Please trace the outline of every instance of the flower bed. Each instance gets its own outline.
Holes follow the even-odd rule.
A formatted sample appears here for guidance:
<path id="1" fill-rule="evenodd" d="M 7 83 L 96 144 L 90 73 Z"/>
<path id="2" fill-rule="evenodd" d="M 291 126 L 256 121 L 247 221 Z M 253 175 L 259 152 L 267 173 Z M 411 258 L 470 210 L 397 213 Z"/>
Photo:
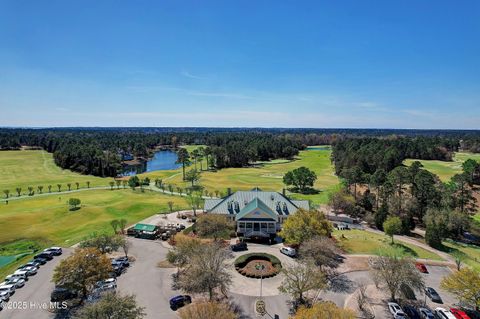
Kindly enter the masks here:
<path id="1" fill-rule="evenodd" d="M 242 255 L 235 260 L 234 264 L 237 271 L 241 274 L 247 277 L 254 278 L 265 278 L 272 277 L 278 274 L 282 268 L 281 263 L 279 259 L 272 255 L 267 254 L 263 253 L 252 253 L 250 254 Z"/>

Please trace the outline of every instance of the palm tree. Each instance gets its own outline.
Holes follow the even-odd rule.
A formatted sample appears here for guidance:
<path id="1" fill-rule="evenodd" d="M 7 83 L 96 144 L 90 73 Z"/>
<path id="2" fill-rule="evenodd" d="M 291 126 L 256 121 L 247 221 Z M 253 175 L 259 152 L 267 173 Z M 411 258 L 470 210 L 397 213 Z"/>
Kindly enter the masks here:
<path id="1" fill-rule="evenodd" d="M 90 181 L 87 181 L 86 184 L 87 184 L 87 188 L 90 188 Z"/>
<path id="2" fill-rule="evenodd" d="M 51 193 L 52 185 L 48 185 L 48 189 L 49 193 Z"/>
<path id="3" fill-rule="evenodd" d="M 219 190 L 215 190 L 214 193 L 215 191 L 215 196 L 218 197 L 219 197 L 219 192 L 220 194 Z"/>
<path id="4" fill-rule="evenodd" d="M 22 188 L 18 187 L 17 186 L 16 191 L 19 197 L 21 194 Z"/>
<path id="5" fill-rule="evenodd" d="M 194 149 L 191 154 L 194 160 L 194 165 L 196 170 L 197 168 L 197 160 L 200 154 L 199 153 L 198 149 Z"/>
<path id="6" fill-rule="evenodd" d="M 122 181 L 120 180 L 116 180 L 116 185 L 118 190 L 120 188 L 121 184 Z"/>
<path id="7" fill-rule="evenodd" d="M 61 184 L 57 184 L 58 192 L 61 192 L 61 189 L 62 185 Z"/>
<path id="8" fill-rule="evenodd" d="M 123 180 L 122 183 L 124 189 L 125 189 L 128 183 L 126 180 Z"/>
<path id="9" fill-rule="evenodd" d="M 43 193 L 43 188 L 45 187 L 41 186 L 38 186 L 38 191 L 39 193 Z"/>
<path id="10" fill-rule="evenodd" d="M 10 191 L 9 190 L 5 190 L 3 191 L 7 199 L 9 198 Z"/>
<path id="11" fill-rule="evenodd" d="M 71 183 L 67 183 L 68 190 L 70 191 L 71 189 Z"/>
<path id="12" fill-rule="evenodd" d="M 30 186 L 28 187 L 29 195 L 30 196 L 34 195 L 33 194 L 33 187 Z"/>
<path id="13" fill-rule="evenodd" d="M 109 184 L 111 188 L 112 191 L 115 184 L 115 182 L 111 181 L 110 180 Z"/>
<path id="14" fill-rule="evenodd" d="M 177 191 L 181 196 L 182 194 L 183 189 L 181 187 L 177 187 Z"/>
<path id="15" fill-rule="evenodd" d="M 74 183 L 76 184 L 76 189 L 79 190 L 80 183 L 78 182 Z"/>
<path id="16" fill-rule="evenodd" d="M 212 149 L 210 147 L 206 147 L 204 150 L 204 154 L 206 158 L 206 170 L 208 170 L 210 166 L 209 156 L 212 154 Z"/>
<path id="17" fill-rule="evenodd" d="M 188 163 L 189 165 L 189 157 L 190 157 L 188 152 L 185 148 L 181 148 L 177 153 L 177 161 L 175 161 L 179 164 L 182 164 L 183 176 L 183 180 L 185 180 L 185 167 Z"/>
<path id="18" fill-rule="evenodd" d="M 205 153 L 205 149 L 202 147 L 200 147 L 197 149 L 198 153 L 198 159 L 200 163 L 200 169 L 202 172 L 203 168 L 203 161 Z"/>

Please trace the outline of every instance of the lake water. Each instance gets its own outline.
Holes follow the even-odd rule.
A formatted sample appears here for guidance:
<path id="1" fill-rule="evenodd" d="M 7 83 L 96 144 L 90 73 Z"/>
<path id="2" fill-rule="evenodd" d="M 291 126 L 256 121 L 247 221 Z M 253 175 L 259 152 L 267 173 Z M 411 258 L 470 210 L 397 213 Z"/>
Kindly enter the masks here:
<path id="1" fill-rule="evenodd" d="M 123 171 L 123 175 L 129 176 L 146 172 L 156 171 L 163 170 L 172 170 L 181 167 L 181 164 L 176 164 L 177 156 L 176 152 L 165 150 L 156 152 L 152 158 L 146 162 L 142 164 L 125 166 Z"/>

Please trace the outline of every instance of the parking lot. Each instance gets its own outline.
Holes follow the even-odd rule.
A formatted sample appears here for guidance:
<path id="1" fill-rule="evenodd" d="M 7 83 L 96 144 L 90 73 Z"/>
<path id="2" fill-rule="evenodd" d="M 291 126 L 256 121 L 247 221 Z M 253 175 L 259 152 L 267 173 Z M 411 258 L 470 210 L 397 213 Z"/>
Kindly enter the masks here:
<path id="1" fill-rule="evenodd" d="M 145 307 L 146 318 L 158 318 L 173 319 L 178 318 L 177 313 L 169 308 L 169 299 L 180 293 L 171 289 L 172 280 L 171 275 L 177 270 L 173 268 L 158 268 L 158 262 L 165 260 L 168 249 L 168 244 L 160 240 L 149 240 L 134 238 L 129 238 L 132 244 L 129 253 L 135 260 L 127 270 L 117 279 L 118 291 L 127 294 L 135 294 L 139 305 Z M 50 294 L 55 285 L 51 282 L 53 270 L 60 260 L 68 256 L 74 250 L 65 248 L 63 255 L 55 258 L 40 268 L 37 275 L 31 277 L 24 287 L 17 290 L 4 310 L 0 312 L 0 318 L 28 319 L 33 318 L 45 319 L 53 318 L 54 314 L 43 308 L 49 304 Z M 254 304 L 260 293 L 260 285 L 259 280 L 246 278 L 238 274 L 232 266 L 233 284 L 229 295 L 231 302 L 239 306 L 243 313 L 243 318 L 255 318 Z M 337 282 L 337 286 L 321 293 L 320 298 L 333 301 L 340 307 L 344 307 L 356 289 L 359 282 L 373 285 L 368 271 L 352 271 L 340 276 Z M 288 296 L 280 294 L 277 289 L 282 279 L 281 275 L 263 280 L 263 296 L 270 316 L 278 315 L 280 319 L 288 319 Z M 432 303 L 427 297 L 427 305 L 431 308 L 452 306 L 456 301 L 454 297 L 439 288 L 441 279 L 450 273 L 449 268 L 442 266 L 427 266 L 429 273 L 424 275 L 426 286 L 432 287 L 437 290 L 444 301 L 444 305 Z M 279 252 L 280 245 L 249 244 L 248 251 L 234 253 L 235 257 L 247 252 L 266 252 L 275 255 L 284 263 L 295 262 L 291 258 L 284 255 Z M 382 298 L 376 305 L 377 318 L 391 318 L 386 309 L 386 299 Z M 417 293 L 417 301 L 422 303 L 425 299 L 424 294 Z"/>
<path id="2" fill-rule="evenodd" d="M 25 319 L 48 319 L 53 317 L 51 313 L 47 310 L 50 302 L 50 294 L 54 287 L 54 283 L 51 281 L 54 268 L 58 265 L 60 261 L 68 256 L 74 249 L 65 248 L 61 256 L 54 257 L 54 259 L 41 266 L 36 275 L 29 277 L 29 280 L 25 284 L 25 286 L 16 290 L 14 295 L 10 297 L 9 302 L 5 303 L 4 308 L 0 313 L 0 318 Z"/>

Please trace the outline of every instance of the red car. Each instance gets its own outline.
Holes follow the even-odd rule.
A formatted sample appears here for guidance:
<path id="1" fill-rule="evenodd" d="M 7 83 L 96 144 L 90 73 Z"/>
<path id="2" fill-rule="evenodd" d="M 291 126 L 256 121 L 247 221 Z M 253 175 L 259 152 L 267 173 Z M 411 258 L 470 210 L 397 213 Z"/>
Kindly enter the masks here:
<path id="1" fill-rule="evenodd" d="M 458 319 L 470 319 L 470 318 L 464 311 L 454 308 L 450 308 L 450 310 L 454 316 Z"/>
<path id="2" fill-rule="evenodd" d="M 420 263 L 416 263 L 415 266 L 420 272 L 424 273 L 428 273 L 428 271 L 425 265 L 426 264 Z"/>

